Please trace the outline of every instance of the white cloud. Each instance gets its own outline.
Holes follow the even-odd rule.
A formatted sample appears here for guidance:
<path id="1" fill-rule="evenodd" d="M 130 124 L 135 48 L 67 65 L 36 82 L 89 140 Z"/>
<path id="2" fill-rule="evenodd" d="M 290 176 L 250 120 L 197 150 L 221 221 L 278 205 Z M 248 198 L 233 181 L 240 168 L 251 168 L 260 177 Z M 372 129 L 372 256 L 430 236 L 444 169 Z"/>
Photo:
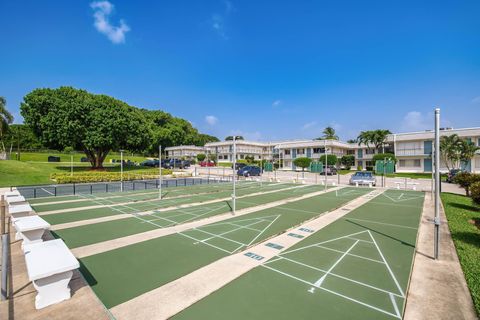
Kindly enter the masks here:
<path id="1" fill-rule="evenodd" d="M 273 107 L 277 107 L 282 104 L 282 100 L 276 100 L 274 101 L 273 101 L 272 105 Z"/>
<path id="2" fill-rule="evenodd" d="M 317 125 L 317 122 L 315 121 L 311 121 L 313 122 L 309 122 L 305 124 L 302 126 L 302 130 L 307 130 Z"/>
<path id="3" fill-rule="evenodd" d="M 94 11 L 94 25 L 97 30 L 101 33 L 105 35 L 115 44 L 125 43 L 125 34 L 130 31 L 130 27 L 122 20 L 120 20 L 120 26 L 114 26 L 110 23 L 109 18 L 114 9 L 114 5 L 108 1 L 96 1 L 89 4 Z"/>
<path id="4" fill-rule="evenodd" d="M 472 99 L 472 103 L 480 103 L 480 96 L 478 96 Z"/>
<path id="5" fill-rule="evenodd" d="M 428 121 L 427 116 L 418 111 L 409 111 L 404 117 L 401 125 L 401 129 L 404 131 L 420 131 L 428 129 L 431 129 L 432 125 L 428 123 Z"/>
<path id="6" fill-rule="evenodd" d="M 228 35 L 226 34 L 225 21 L 226 19 L 234 10 L 235 9 L 232 2 L 227 0 L 223 1 L 224 5 L 225 9 L 224 7 L 223 13 L 216 13 L 212 14 L 210 21 L 211 26 L 215 32 L 223 38 L 223 39 L 228 40 Z"/>
<path id="7" fill-rule="evenodd" d="M 205 120 L 207 124 L 211 126 L 215 125 L 218 121 L 218 118 L 212 115 L 209 115 L 205 117 Z"/>

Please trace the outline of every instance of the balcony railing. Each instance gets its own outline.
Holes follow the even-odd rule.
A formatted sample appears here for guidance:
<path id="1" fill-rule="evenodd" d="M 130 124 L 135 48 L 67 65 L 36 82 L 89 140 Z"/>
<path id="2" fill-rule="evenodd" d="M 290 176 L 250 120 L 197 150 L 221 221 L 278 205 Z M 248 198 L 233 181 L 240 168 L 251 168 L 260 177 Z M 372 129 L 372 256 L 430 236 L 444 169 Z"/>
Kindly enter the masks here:
<path id="1" fill-rule="evenodd" d="M 424 150 L 425 149 L 419 148 L 415 149 L 397 149 L 396 152 L 396 156 L 411 156 L 424 155 L 426 154 Z"/>

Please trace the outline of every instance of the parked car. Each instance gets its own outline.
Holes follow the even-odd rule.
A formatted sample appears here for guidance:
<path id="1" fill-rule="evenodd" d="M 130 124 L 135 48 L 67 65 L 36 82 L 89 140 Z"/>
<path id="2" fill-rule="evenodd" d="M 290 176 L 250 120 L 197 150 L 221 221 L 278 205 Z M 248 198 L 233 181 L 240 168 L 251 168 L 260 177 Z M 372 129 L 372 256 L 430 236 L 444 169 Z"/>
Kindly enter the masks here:
<path id="1" fill-rule="evenodd" d="M 371 184 L 372 186 L 376 186 L 376 179 L 372 172 L 368 171 L 358 171 L 350 177 L 350 185 L 357 185 L 355 184 L 362 185 L 367 185 Z"/>
<path id="2" fill-rule="evenodd" d="M 143 161 L 139 164 L 142 166 L 153 167 L 158 167 L 159 165 L 159 160 L 157 159 L 148 159 Z"/>
<path id="3" fill-rule="evenodd" d="M 185 168 L 189 168 L 191 164 L 192 163 L 188 160 L 184 160 L 180 161 L 182 162 L 182 167 Z"/>
<path id="4" fill-rule="evenodd" d="M 203 167 L 211 167 L 215 166 L 215 163 L 214 162 L 209 160 L 210 161 L 204 161 L 200 162 L 200 166 Z"/>
<path id="5" fill-rule="evenodd" d="M 446 182 L 450 183 L 454 183 L 454 179 L 456 175 L 463 171 L 460 169 L 451 169 L 447 174 Z"/>
<path id="6" fill-rule="evenodd" d="M 244 168 L 246 166 L 248 166 L 244 163 L 240 163 L 236 162 L 235 165 L 235 170 L 238 170 Z M 233 168 L 233 163 L 231 167 Z"/>
<path id="7" fill-rule="evenodd" d="M 327 176 L 328 175 L 335 175 L 337 174 L 337 170 L 336 167 L 332 166 L 327 166 L 326 170 L 323 172 L 319 174 L 324 175 L 326 171 Z"/>
<path id="8" fill-rule="evenodd" d="M 178 159 L 171 159 L 167 162 L 166 163 L 164 168 L 169 169 L 183 169 L 185 166 L 184 162 L 182 160 Z M 189 164 L 188 165 L 189 167 Z"/>
<path id="9" fill-rule="evenodd" d="M 253 176 L 260 176 L 261 174 L 261 168 L 257 166 L 244 166 L 244 167 L 238 170 L 237 173 L 238 176 L 242 176 L 246 177 Z"/>

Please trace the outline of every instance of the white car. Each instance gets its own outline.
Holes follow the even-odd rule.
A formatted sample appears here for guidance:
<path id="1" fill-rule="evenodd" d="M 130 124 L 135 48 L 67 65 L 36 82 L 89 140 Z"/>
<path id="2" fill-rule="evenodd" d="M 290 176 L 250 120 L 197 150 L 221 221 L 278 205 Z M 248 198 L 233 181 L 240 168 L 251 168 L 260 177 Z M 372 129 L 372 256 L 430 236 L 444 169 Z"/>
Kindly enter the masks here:
<path id="1" fill-rule="evenodd" d="M 376 179 L 372 172 L 368 171 L 358 171 L 350 177 L 350 185 L 369 185 L 376 186 Z"/>

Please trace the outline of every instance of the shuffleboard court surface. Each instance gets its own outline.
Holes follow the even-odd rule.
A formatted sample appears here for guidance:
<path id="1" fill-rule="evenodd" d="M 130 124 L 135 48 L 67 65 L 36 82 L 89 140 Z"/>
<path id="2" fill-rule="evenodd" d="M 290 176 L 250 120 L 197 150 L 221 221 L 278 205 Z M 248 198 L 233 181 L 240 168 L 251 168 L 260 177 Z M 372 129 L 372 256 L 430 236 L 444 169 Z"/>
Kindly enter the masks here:
<path id="1" fill-rule="evenodd" d="M 53 231 L 54 236 L 63 239 L 70 248 L 74 248 L 114 239 L 152 230 L 160 228 L 169 227 L 177 224 L 189 222 L 220 214 L 231 212 L 231 201 L 222 201 L 222 202 L 200 205 L 194 207 L 163 211 L 159 210 L 147 215 L 136 215 L 134 210 L 127 208 L 119 213 L 131 213 L 132 217 L 119 220 L 109 221 Z M 273 193 L 258 195 L 240 199 L 237 199 L 237 210 L 253 207 L 264 204 L 285 199 L 291 197 L 297 197 L 306 194 L 318 191 L 322 191 L 323 187 L 316 185 L 311 185 L 285 190 L 281 189 Z M 46 221 L 50 222 L 50 215 L 46 215 Z"/>
<path id="2" fill-rule="evenodd" d="M 372 190 L 365 188 L 346 188 L 346 192 L 337 193 L 332 192 L 243 215 L 212 224 L 206 225 L 179 233 L 131 245 L 80 259 L 82 264 L 81 271 L 97 295 L 107 308 L 111 308 L 181 277 L 221 258 L 243 250 L 248 247 L 324 213 L 339 207 L 352 200 L 367 193 Z M 224 313 L 223 319 L 229 318 L 229 314 Z"/>
<path id="3" fill-rule="evenodd" d="M 259 266 L 200 301 L 176 315 L 173 319 L 356 319 L 401 319 L 403 314 L 424 197 L 420 192 L 390 190 L 353 211 L 337 221 L 318 231 L 311 236 Z"/>
<path id="4" fill-rule="evenodd" d="M 99 206 L 94 208 L 74 208 L 53 214 L 44 214 L 43 217 L 52 225 L 92 219 L 110 216 L 118 214 L 133 214 L 142 212 L 155 210 L 187 204 L 197 203 L 225 198 L 228 198 L 231 194 L 230 189 L 225 191 L 198 193 L 187 196 L 158 199 L 158 196 L 150 200 L 138 202 L 119 204 L 111 203 L 111 198 L 91 198 L 91 205 Z M 293 187 L 293 185 L 275 184 L 271 184 L 260 187 L 250 186 L 240 189 L 237 193 L 238 196 L 243 196 L 259 192 L 265 192 L 285 189 Z"/>

